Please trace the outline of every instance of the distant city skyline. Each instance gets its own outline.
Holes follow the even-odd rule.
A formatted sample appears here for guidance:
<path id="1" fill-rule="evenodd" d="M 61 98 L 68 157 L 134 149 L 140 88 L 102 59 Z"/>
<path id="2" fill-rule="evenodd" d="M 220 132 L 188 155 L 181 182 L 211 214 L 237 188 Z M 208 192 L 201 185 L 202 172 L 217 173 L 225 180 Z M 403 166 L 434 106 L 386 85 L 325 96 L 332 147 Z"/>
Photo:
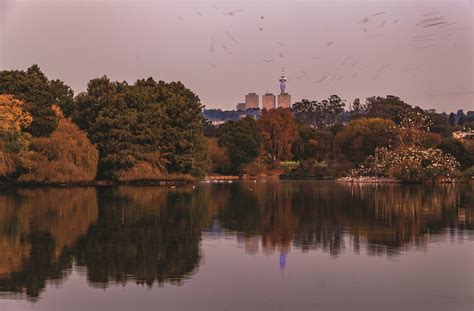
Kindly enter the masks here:
<path id="1" fill-rule="evenodd" d="M 88 80 L 106 75 L 112 80 L 133 82 L 137 79 L 151 77 L 156 80 L 181 81 L 199 96 L 206 108 L 235 109 L 236 105 L 244 101 L 244 95 L 253 92 L 262 95 L 268 92 L 278 94 L 278 76 L 284 66 L 292 103 L 304 99 L 321 100 L 334 93 L 347 100 L 347 106 L 357 97 L 364 103 L 365 97 L 395 95 L 409 104 L 439 111 L 474 110 L 473 53 L 473 1 L 464 0 L 416 1 L 406 0 L 387 2 L 345 0 L 328 2 L 318 1 L 295 2 L 291 1 L 112 1 L 55 1 L 8 0 L 0 2 L 0 66 L 1 70 L 24 69 L 37 63 L 51 79 L 60 79 L 73 88 L 76 94 L 85 90 Z"/>

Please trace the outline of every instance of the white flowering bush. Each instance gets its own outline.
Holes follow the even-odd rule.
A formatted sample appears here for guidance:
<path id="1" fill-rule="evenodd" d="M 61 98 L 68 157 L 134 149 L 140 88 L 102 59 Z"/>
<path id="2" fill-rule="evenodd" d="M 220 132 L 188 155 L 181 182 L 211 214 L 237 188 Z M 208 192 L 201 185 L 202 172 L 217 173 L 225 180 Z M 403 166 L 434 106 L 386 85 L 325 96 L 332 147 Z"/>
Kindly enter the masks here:
<path id="1" fill-rule="evenodd" d="M 395 178 L 407 182 L 424 182 L 447 181 L 454 180 L 456 171 L 459 166 L 459 164 L 453 156 L 435 148 L 423 149 L 415 147 L 411 147 L 401 150 L 387 152 L 385 159 L 380 165 L 382 170 L 386 176 Z"/>
<path id="2" fill-rule="evenodd" d="M 409 148 L 399 149 L 394 151 L 390 150 L 384 150 L 383 156 L 380 157 L 379 161 L 374 161 L 373 157 L 368 158 L 366 165 L 350 171 L 349 178 L 355 179 L 368 178 L 394 179 L 404 182 L 451 182 L 455 180 L 455 175 L 459 164 L 454 157 L 438 149 L 431 148 L 427 149 L 423 149 L 416 147 L 407 147 Z"/>

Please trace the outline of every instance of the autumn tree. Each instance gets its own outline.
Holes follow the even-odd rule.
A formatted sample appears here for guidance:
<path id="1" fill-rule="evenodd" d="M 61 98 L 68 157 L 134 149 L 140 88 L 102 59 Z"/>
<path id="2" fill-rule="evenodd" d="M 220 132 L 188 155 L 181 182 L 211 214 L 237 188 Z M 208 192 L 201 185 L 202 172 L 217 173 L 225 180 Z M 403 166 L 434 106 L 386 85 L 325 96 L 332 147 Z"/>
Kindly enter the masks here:
<path id="1" fill-rule="evenodd" d="M 334 142 L 335 146 L 335 152 L 343 155 L 350 161 L 356 164 L 362 163 L 369 155 L 373 155 L 376 148 L 392 146 L 396 141 L 396 131 L 394 121 L 378 118 L 361 118 L 350 122 L 348 126 L 343 129 L 337 134 Z"/>
<path id="2" fill-rule="evenodd" d="M 296 129 L 294 117 L 289 109 L 279 108 L 278 109 L 264 110 L 258 122 L 262 138 L 262 148 L 264 152 L 264 155 L 269 163 L 274 167 L 276 166 L 279 161 L 291 159 L 291 148 L 296 136 Z"/>
<path id="3" fill-rule="evenodd" d="M 36 64 L 24 71 L 15 70 L 7 71 L 9 70 L 0 71 L 0 94 L 11 94 L 16 98 L 25 102 L 25 110 L 32 116 L 33 120 L 26 130 L 34 136 L 46 136 L 53 132 L 58 123 L 58 119 L 50 107 L 54 104 L 68 108 L 72 105 L 73 99 L 73 92 L 71 88 L 59 80 L 49 80 Z"/>
<path id="4" fill-rule="evenodd" d="M 58 109 L 56 115 L 59 117 L 59 124 L 55 131 L 48 137 L 36 137 L 31 140 L 30 150 L 22 153 L 21 157 L 23 174 L 19 176 L 18 180 L 26 182 L 63 182 L 93 180 L 96 175 L 98 159 L 98 152 L 94 145 L 91 144 L 86 135 L 70 120 L 63 117 Z"/>
<path id="5" fill-rule="evenodd" d="M 24 103 L 21 101 L 16 99 L 11 95 L 0 95 L 0 176 L 4 177 L 12 173 L 16 170 L 18 159 L 18 154 L 27 148 L 29 141 L 29 134 L 24 133 L 23 130 L 31 124 L 32 118 L 30 114 L 24 110 Z"/>

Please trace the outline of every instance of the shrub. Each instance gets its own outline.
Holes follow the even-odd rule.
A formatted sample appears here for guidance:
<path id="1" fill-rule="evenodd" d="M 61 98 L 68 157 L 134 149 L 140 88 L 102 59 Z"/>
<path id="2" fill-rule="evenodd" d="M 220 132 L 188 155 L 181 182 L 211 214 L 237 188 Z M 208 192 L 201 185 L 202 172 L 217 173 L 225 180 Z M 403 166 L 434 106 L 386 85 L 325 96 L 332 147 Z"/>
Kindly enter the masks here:
<path id="1" fill-rule="evenodd" d="M 95 178 L 97 169 L 98 159 L 98 152 L 95 146 L 91 144 L 84 133 L 74 124 L 68 119 L 61 117 L 57 129 L 52 133 L 50 137 L 36 137 L 31 140 L 30 151 L 26 151 L 21 154 L 22 167 L 25 172 L 19 176 L 18 180 L 25 182 L 55 182 L 78 181 L 91 180 Z"/>

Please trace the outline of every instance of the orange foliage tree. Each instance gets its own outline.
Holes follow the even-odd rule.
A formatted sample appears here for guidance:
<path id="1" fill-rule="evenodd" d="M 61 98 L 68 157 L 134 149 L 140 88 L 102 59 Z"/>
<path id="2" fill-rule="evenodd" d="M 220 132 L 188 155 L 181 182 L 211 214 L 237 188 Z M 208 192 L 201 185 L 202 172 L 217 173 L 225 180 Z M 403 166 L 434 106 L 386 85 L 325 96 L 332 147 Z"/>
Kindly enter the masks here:
<path id="1" fill-rule="evenodd" d="M 17 162 L 17 154 L 26 149 L 29 141 L 29 135 L 21 131 L 32 123 L 32 118 L 30 114 L 24 110 L 24 104 L 22 101 L 15 99 L 10 95 L 0 95 L 0 176 L 4 177 L 12 173 L 16 170 Z"/>
<path id="2" fill-rule="evenodd" d="M 73 123 L 68 119 L 63 117 L 58 108 L 54 108 L 55 111 L 59 118 L 59 123 L 57 129 L 48 137 L 36 137 L 31 140 L 30 151 L 26 151 L 21 155 L 23 168 L 26 172 L 19 176 L 18 180 L 26 182 L 63 182 L 92 180 L 95 178 L 98 164 L 98 152 L 95 146 L 91 144 L 86 135 Z"/>
<path id="3" fill-rule="evenodd" d="M 289 109 L 279 108 L 278 109 L 264 110 L 259 120 L 259 127 L 261 132 L 262 142 L 262 148 L 264 152 L 264 155 L 269 163 L 274 167 L 282 160 L 287 160 L 291 159 L 291 148 L 296 136 L 296 129 L 294 117 Z"/>

